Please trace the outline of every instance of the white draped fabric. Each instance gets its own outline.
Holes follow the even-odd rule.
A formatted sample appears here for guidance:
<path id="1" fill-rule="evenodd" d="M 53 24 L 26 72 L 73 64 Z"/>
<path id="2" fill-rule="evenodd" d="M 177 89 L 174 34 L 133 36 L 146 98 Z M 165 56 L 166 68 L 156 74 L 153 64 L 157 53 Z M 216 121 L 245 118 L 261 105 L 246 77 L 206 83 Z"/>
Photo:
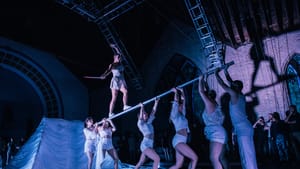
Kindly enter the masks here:
<path id="1" fill-rule="evenodd" d="M 10 162 L 6 168 L 7 169 L 87 169 L 87 158 L 84 152 L 84 138 L 83 129 L 84 125 L 82 121 L 69 121 L 61 119 L 43 118 L 40 124 L 34 133 L 29 139 L 22 147 L 16 155 Z M 107 154 L 104 159 L 100 156 L 95 156 L 93 168 L 96 169 L 113 169 L 113 165 L 114 163 L 111 157 Z M 134 166 L 123 164 L 119 161 L 119 168 L 131 168 Z M 103 154 L 101 153 L 95 153 L 98 154 Z"/>

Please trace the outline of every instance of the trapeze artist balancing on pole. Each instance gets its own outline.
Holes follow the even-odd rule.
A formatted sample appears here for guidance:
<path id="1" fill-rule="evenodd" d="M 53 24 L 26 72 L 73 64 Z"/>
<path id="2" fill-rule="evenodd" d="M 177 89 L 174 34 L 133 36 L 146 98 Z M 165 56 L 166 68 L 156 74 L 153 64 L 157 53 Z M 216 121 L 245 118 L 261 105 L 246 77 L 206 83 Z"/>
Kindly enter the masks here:
<path id="1" fill-rule="evenodd" d="M 111 72 L 113 76 L 110 83 L 111 94 L 112 94 L 111 100 L 109 106 L 109 114 L 108 112 L 109 117 L 113 116 L 114 114 L 114 109 L 117 98 L 119 91 L 121 91 L 123 95 L 123 111 L 131 107 L 127 105 L 128 98 L 128 94 L 127 85 L 124 76 L 124 67 L 122 63 L 122 59 L 121 54 L 116 45 L 112 44 L 110 46 L 113 50 L 114 53 L 113 60 L 114 58 L 113 63 L 110 64 L 107 69 L 100 77 L 86 76 L 83 78 L 102 79 L 106 79 L 107 75 L 108 76 Z"/>

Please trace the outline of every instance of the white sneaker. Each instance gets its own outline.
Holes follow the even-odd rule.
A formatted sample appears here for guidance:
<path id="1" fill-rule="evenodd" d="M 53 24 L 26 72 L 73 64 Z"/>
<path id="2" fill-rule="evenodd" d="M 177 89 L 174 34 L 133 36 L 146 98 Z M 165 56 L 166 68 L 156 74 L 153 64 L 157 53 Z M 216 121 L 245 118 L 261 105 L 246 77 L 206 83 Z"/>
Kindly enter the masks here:
<path id="1" fill-rule="evenodd" d="M 112 115 L 116 115 L 113 113 L 109 113 L 109 117 L 114 116 Z"/>
<path id="2" fill-rule="evenodd" d="M 123 107 L 123 111 L 127 109 L 131 108 L 131 106 L 126 105 Z"/>

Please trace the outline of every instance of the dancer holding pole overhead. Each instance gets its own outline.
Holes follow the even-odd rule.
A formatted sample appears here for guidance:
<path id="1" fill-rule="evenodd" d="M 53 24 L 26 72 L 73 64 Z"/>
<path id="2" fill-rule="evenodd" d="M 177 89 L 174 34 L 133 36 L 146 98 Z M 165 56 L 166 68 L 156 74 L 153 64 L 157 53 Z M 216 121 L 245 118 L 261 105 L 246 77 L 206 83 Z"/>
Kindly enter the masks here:
<path id="1" fill-rule="evenodd" d="M 225 157 L 225 146 L 227 139 L 227 135 L 226 131 L 222 125 L 224 120 L 224 115 L 222 111 L 221 112 L 221 108 L 217 103 L 215 99 L 216 99 L 216 92 L 213 90 L 209 89 L 207 82 L 207 74 L 203 75 L 205 76 L 201 75 L 199 78 L 199 92 L 202 99 L 205 105 L 205 109 L 202 115 L 205 125 L 204 132 L 206 136 L 210 143 L 209 146 L 209 156 L 214 169 L 228 169 L 228 165 L 227 161 Z"/>
<path id="2" fill-rule="evenodd" d="M 174 93 L 174 100 L 172 105 L 172 109 L 170 115 L 170 120 L 172 121 L 175 128 L 176 132 L 175 136 L 173 137 L 172 144 L 176 152 L 176 162 L 172 167 L 171 165 L 170 169 L 178 169 L 182 167 L 184 161 L 184 157 L 188 157 L 191 161 L 189 165 L 189 169 L 195 169 L 197 165 L 198 157 L 194 151 L 186 144 L 189 131 L 188 122 L 185 116 L 186 114 L 185 101 L 185 97 L 183 89 L 179 88 L 173 88 L 172 90 Z"/>
<path id="3" fill-rule="evenodd" d="M 97 152 L 103 154 L 97 154 L 100 155 L 104 160 L 106 152 L 111 156 L 114 161 L 114 169 L 118 169 L 118 164 L 119 158 L 117 152 L 113 146 L 112 139 L 112 133 L 116 131 L 116 128 L 114 124 L 111 120 L 104 118 L 101 122 L 102 125 L 98 124 L 98 126 L 97 128 L 100 139 L 99 139 L 97 148 L 98 150 Z M 101 162 L 98 162 L 97 165 L 101 165 Z"/>
<path id="4" fill-rule="evenodd" d="M 118 49 L 115 45 L 112 44 L 111 46 L 114 52 L 114 59 L 113 63 L 110 64 L 108 68 L 100 77 L 100 79 L 105 79 L 111 72 L 113 75 L 113 76 L 111 80 L 110 87 L 112 96 L 109 107 L 109 116 L 110 116 L 114 115 L 113 110 L 114 112 L 114 109 L 118 94 L 119 91 L 121 91 L 123 95 L 123 111 L 131 107 L 127 105 L 128 98 L 128 94 L 127 85 L 124 76 L 124 67 L 122 63 L 121 62 L 121 55 Z"/>
<path id="5" fill-rule="evenodd" d="M 153 169 L 157 169 L 159 165 L 160 159 L 160 158 L 153 148 L 154 138 L 154 129 L 152 123 L 155 118 L 155 114 L 157 110 L 157 106 L 159 101 L 159 98 L 156 98 L 152 110 L 151 114 L 149 114 L 145 111 L 144 106 L 141 102 L 140 105 L 140 111 L 137 124 L 140 131 L 142 133 L 144 138 L 143 139 L 141 143 L 140 148 L 142 153 L 140 156 L 140 157 L 139 161 L 135 167 L 135 169 L 138 169 L 144 162 L 146 158 L 147 157 L 153 160 Z"/>
<path id="6" fill-rule="evenodd" d="M 243 83 L 238 80 L 233 81 L 230 76 L 228 72 L 228 67 L 225 67 L 224 72 L 227 80 L 230 84 L 230 88 L 219 75 L 220 69 L 217 69 L 215 72 L 216 78 L 218 82 L 225 91 L 229 93 L 230 97 L 229 107 L 230 115 L 235 134 L 237 135 L 237 139 L 239 150 L 242 167 L 244 169 L 257 169 L 256 155 L 253 140 L 253 128 L 250 122 L 247 118 L 246 111 L 246 102 L 244 94 L 242 93 Z"/>

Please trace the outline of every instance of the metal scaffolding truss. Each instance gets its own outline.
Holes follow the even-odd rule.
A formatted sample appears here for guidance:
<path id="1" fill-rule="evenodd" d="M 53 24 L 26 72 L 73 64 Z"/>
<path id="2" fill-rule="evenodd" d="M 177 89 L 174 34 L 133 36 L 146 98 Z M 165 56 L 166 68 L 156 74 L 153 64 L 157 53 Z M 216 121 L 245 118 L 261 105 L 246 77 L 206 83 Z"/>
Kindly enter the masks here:
<path id="1" fill-rule="evenodd" d="M 97 24 L 98 28 L 102 33 L 106 40 L 108 44 L 114 44 L 122 56 L 122 62 L 125 67 L 125 73 L 128 79 L 136 90 L 142 89 L 142 78 L 126 48 L 122 41 L 120 39 L 118 34 L 115 30 L 113 25 L 112 25 L 111 21 L 115 19 L 119 16 L 123 14 L 132 9 L 143 2 L 145 0 L 115 0 L 101 9 L 96 5 L 94 0 L 54 0 L 58 3 L 66 7 L 80 15 Z"/>
<path id="2" fill-rule="evenodd" d="M 210 26 L 204 10 L 200 1 L 201 0 L 185 0 L 185 3 L 193 22 L 193 23 L 198 35 L 201 42 L 201 45 L 203 49 L 208 62 L 208 70 L 223 66 L 224 64 L 223 54 L 224 52 L 224 47 L 221 42 L 216 41 Z"/>
<path id="3" fill-rule="evenodd" d="M 63 112 L 60 98 L 54 85 L 51 79 L 47 76 L 45 72 L 34 63 L 28 59 L 27 60 L 24 54 L 17 52 L 9 48 L 0 47 L 0 66 L 5 66 L 6 68 L 15 72 L 26 79 L 36 91 L 39 96 L 40 96 L 44 111 L 45 115 L 48 117 L 63 117 Z"/>

